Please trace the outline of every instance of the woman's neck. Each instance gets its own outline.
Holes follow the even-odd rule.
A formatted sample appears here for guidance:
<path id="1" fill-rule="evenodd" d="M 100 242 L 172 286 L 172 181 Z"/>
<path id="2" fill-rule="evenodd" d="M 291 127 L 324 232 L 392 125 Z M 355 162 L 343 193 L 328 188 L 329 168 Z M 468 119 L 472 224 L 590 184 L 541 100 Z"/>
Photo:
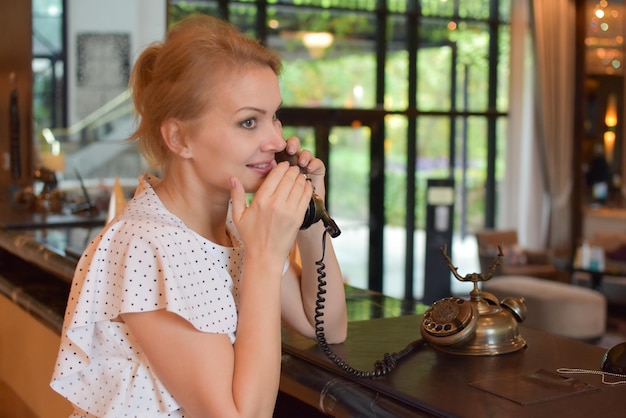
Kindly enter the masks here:
<path id="1" fill-rule="evenodd" d="M 184 224 L 195 232 L 214 243 L 224 246 L 233 246 L 226 228 L 226 221 L 229 204 L 229 198 L 219 202 L 212 196 L 208 196 L 207 190 L 200 187 L 194 188 L 192 182 L 182 182 L 168 176 L 161 181 L 155 188 L 155 192 L 167 210 L 182 220 Z"/>

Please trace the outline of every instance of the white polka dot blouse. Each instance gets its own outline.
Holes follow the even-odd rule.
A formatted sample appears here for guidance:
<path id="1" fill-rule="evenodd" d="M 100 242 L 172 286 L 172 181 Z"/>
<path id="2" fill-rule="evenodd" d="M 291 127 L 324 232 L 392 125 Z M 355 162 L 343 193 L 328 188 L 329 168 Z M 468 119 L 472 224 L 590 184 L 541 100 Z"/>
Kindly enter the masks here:
<path id="1" fill-rule="evenodd" d="M 125 208 L 88 246 L 77 265 L 66 309 L 60 347 L 51 387 L 77 406 L 75 416 L 128 417 L 183 417 L 184 412 L 151 370 L 146 358 L 127 330 L 125 324 L 117 320 L 121 313 L 166 309 L 183 317 L 200 331 L 225 334 L 234 342 L 237 320 L 238 286 L 242 271 L 243 247 L 229 215 L 227 226 L 235 247 L 219 246 L 196 234 L 163 206 L 153 188 L 160 180 L 150 175 L 142 175 L 136 192 Z"/>

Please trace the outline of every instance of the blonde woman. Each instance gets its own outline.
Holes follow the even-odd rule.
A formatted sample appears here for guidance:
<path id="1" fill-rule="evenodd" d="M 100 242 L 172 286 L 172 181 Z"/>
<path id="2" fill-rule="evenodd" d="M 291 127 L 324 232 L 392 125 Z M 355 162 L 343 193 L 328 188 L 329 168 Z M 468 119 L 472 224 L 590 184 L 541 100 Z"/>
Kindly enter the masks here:
<path id="1" fill-rule="evenodd" d="M 316 261 L 321 257 L 324 226 L 319 222 L 304 230 L 299 230 L 313 191 L 324 199 L 324 163 L 300 147 L 297 137 L 285 140 L 276 114 L 282 103 L 278 80 L 282 64 L 275 54 L 222 21 L 208 16 L 196 16 L 182 21 L 170 31 L 164 42 L 149 46 L 138 59 L 131 77 L 132 96 L 138 115 L 138 126 L 133 138 L 138 140 L 145 158 L 162 174 L 142 176 L 134 198 L 88 247 L 78 263 L 68 303 L 58 359 L 51 386 L 75 405 L 75 417 L 271 417 L 278 389 L 281 363 L 280 321 L 308 337 L 315 337 Z M 329 237 L 325 255 L 327 290 L 324 317 L 326 340 L 334 344 L 346 338 L 346 311 L 342 277 Z M 298 168 L 274 161 L 274 154 L 283 150 L 298 157 Z M 288 262 L 294 242 L 298 245 L 302 266 Z M 245 193 L 255 193 L 248 206 Z M 299 170 L 307 169 L 309 182 Z"/>

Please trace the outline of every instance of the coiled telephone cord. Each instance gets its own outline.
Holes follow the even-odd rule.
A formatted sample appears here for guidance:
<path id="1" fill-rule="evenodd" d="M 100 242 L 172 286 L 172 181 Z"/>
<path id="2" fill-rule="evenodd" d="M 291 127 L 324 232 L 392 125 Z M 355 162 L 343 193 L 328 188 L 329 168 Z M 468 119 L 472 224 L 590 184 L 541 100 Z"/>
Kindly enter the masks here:
<path id="1" fill-rule="evenodd" d="M 343 371 L 353 376 L 360 378 L 376 378 L 385 376 L 395 368 L 400 360 L 424 344 L 424 339 L 418 339 L 408 344 L 404 349 L 399 352 L 389 354 L 385 353 L 382 359 L 375 362 L 372 370 L 365 371 L 356 369 L 351 366 L 334 352 L 329 345 L 325 337 L 324 327 L 323 312 L 325 305 L 326 283 L 325 279 L 326 275 L 324 260 L 325 255 L 327 230 L 325 230 L 322 237 L 322 252 L 321 259 L 316 261 L 318 277 L 317 296 L 315 312 L 315 332 L 317 341 L 319 346 L 327 357 Z"/>

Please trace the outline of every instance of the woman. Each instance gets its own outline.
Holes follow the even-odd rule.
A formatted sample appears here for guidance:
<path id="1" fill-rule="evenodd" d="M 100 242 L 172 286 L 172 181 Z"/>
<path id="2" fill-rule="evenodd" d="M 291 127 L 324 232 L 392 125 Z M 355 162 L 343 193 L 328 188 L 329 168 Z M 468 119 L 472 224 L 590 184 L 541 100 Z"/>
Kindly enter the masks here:
<path id="1" fill-rule="evenodd" d="M 197 15 L 178 24 L 162 43 L 149 46 L 139 58 L 131 76 L 132 94 L 139 122 L 133 138 L 138 140 L 144 155 L 161 173 L 160 178 L 144 174 L 133 199 L 87 248 L 77 267 L 67 308 L 59 354 L 51 386 L 75 405 L 75 416 L 112 416 L 271 417 L 280 379 L 281 321 L 307 337 L 315 337 L 314 314 L 317 285 L 316 261 L 322 257 L 322 237 L 327 238 L 325 257 L 327 289 L 324 326 L 328 342 L 341 343 L 346 335 L 345 297 L 339 266 L 321 221 L 304 230 L 299 230 L 313 191 L 323 199 L 325 166 L 309 152 L 300 150 L 297 138 L 283 139 L 280 121 L 275 116 L 281 104 L 278 77 L 282 65 L 276 55 L 221 20 Z M 274 161 L 274 154 L 286 149 L 288 154 L 297 155 L 298 167 Z M 301 266 L 288 262 L 295 241 L 301 254 Z M 246 192 L 255 192 L 248 206 Z"/>

